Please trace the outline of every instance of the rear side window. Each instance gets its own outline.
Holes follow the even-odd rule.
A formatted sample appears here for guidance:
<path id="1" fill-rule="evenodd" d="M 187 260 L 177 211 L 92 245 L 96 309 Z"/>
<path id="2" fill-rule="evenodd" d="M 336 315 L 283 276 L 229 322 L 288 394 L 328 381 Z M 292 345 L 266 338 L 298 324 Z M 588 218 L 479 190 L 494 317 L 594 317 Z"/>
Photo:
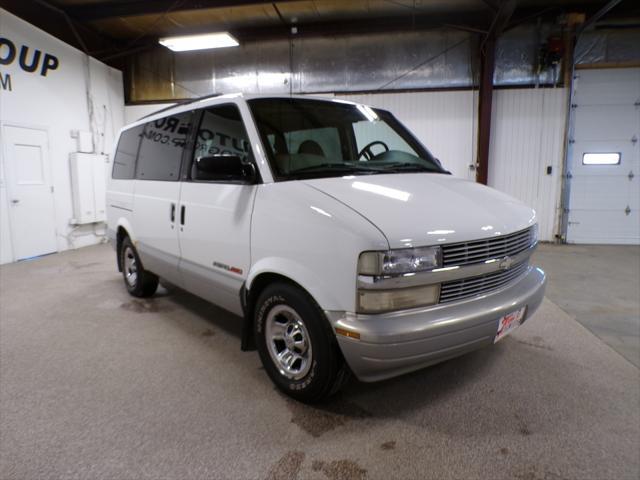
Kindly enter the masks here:
<path id="1" fill-rule="evenodd" d="M 135 176 L 136 156 L 138 151 L 139 143 L 143 132 L 144 126 L 137 126 L 122 132 L 118 144 L 115 155 L 112 173 L 112 178 L 117 179 L 133 179 Z"/>
<path id="2" fill-rule="evenodd" d="M 183 152 L 191 127 L 191 111 L 179 114 L 173 115 L 147 123 L 142 134 L 142 140 L 138 158 L 137 179 L 145 180 L 178 181 L 180 173 L 180 168 Z"/>

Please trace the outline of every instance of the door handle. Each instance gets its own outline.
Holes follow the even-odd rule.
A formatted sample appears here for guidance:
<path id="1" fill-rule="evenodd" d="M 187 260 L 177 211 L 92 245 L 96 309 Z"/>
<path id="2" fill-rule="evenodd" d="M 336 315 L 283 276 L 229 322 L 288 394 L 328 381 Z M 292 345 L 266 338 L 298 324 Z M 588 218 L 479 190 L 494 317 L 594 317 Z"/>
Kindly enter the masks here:
<path id="1" fill-rule="evenodd" d="M 171 205 L 170 212 L 170 217 L 171 223 L 174 223 L 175 221 L 175 212 L 176 206 L 173 202 Z"/>
<path id="2" fill-rule="evenodd" d="M 185 212 L 186 208 L 185 205 L 182 205 L 181 208 L 181 212 L 180 221 L 181 225 L 184 225 L 185 223 Z"/>
<path id="3" fill-rule="evenodd" d="M 18 199 L 13 199 L 12 198 L 11 203 L 15 205 L 16 204 L 17 204 L 21 201 Z"/>

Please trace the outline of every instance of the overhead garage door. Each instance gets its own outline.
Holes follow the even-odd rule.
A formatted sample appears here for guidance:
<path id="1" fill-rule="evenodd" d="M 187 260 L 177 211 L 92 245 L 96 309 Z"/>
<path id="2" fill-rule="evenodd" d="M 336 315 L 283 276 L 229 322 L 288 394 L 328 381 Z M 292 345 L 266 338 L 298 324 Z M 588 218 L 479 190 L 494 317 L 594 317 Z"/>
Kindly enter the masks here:
<path id="1" fill-rule="evenodd" d="M 577 70 L 573 106 L 573 121 L 569 154 L 570 199 L 567 232 L 567 242 L 571 243 L 640 244 L 640 68 Z"/>

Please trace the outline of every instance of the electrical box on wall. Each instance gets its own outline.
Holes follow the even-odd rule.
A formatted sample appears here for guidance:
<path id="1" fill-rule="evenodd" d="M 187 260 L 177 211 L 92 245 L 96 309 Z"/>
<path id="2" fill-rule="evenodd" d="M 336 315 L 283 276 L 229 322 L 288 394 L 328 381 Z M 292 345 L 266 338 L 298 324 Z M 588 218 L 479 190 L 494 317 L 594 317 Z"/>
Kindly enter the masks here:
<path id="1" fill-rule="evenodd" d="M 92 132 L 88 131 L 79 131 L 78 140 L 77 138 L 78 148 L 78 152 L 90 153 L 94 153 L 93 136 Z"/>
<path id="2" fill-rule="evenodd" d="M 71 182 L 75 217 L 69 223 L 79 225 L 106 221 L 106 206 L 105 202 L 106 188 L 106 171 L 107 157 L 103 155 L 80 153 L 71 153 L 70 158 Z"/>
<path id="3" fill-rule="evenodd" d="M 94 153 L 94 146 L 93 135 L 91 131 L 73 130 L 70 133 L 72 138 L 76 139 L 76 146 L 78 152 L 87 153 Z"/>

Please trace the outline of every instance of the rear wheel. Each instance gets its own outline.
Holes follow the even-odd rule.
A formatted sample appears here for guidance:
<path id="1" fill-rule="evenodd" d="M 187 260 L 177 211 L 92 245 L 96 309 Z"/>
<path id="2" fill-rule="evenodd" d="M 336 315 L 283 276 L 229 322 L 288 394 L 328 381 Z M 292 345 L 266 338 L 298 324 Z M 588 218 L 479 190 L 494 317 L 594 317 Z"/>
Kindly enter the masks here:
<path id="1" fill-rule="evenodd" d="M 348 376 L 348 371 L 334 336 L 321 310 L 305 292 L 295 286 L 285 283 L 279 283 L 268 286 L 260 295 L 256 303 L 254 323 L 254 331 L 257 348 L 266 371 L 278 388 L 288 395 L 298 400 L 311 403 L 321 401 L 337 391 Z"/>
<path id="2" fill-rule="evenodd" d="M 154 274 L 144 269 L 137 252 L 130 239 L 128 237 L 123 240 L 120 251 L 122 270 L 125 286 L 130 294 L 137 297 L 148 297 L 153 295 L 157 289 L 159 281 L 158 277 Z"/>

